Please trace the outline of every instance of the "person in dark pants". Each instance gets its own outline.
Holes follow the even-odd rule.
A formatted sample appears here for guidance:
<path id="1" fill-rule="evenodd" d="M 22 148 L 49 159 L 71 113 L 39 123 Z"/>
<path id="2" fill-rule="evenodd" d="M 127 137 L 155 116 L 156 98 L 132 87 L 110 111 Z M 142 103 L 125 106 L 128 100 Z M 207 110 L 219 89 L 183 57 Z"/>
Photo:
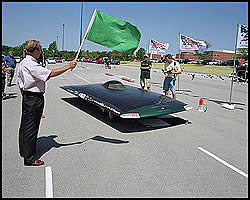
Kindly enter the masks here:
<path id="1" fill-rule="evenodd" d="M 149 57 L 150 56 L 146 55 L 145 54 L 144 59 L 141 63 L 141 68 L 140 66 L 141 71 L 140 78 L 140 84 L 142 89 L 144 90 L 145 87 L 147 87 L 147 90 L 150 90 L 151 83 L 150 82 L 150 71 L 152 67 L 152 64 L 150 60 L 149 61 Z"/>
<path id="2" fill-rule="evenodd" d="M 3 61 L 3 57 L 4 58 L 2 55 L 2 77 L 1 75 L 2 79 L 2 99 L 4 99 L 6 97 L 5 88 L 6 74 L 6 70 L 7 72 L 5 64 Z"/>
<path id="3" fill-rule="evenodd" d="M 63 67 L 51 70 L 45 68 L 41 66 L 38 62 L 41 52 L 41 45 L 39 41 L 34 40 L 30 40 L 26 42 L 25 50 L 26 49 L 27 56 L 19 63 L 17 70 L 17 78 L 16 82 L 20 89 L 22 96 L 22 113 L 20 126 L 19 131 L 19 150 L 20 156 L 24 158 L 24 165 L 31 166 L 37 166 L 45 164 L 43 161 L 35 159 L 37 137 L 39 129 L 41 117 L 44 109 L 44 104 L 45 82 L 51 78 L 59 75 L 65 72 L 69 69 L 75 68 L 77 63 L 74 61 Z"/>
<path id="4" fill-rule="evenodd" d="M 11 84 L 15 73 L 16 61 L 14 57 L 14 55 L 13 51 L 10 51 L 8 56 L 4 57 L 3 60 L 5 63 L 6 61 L 7 75 L 7 86 L 10 87 L 11 87 Z"/>

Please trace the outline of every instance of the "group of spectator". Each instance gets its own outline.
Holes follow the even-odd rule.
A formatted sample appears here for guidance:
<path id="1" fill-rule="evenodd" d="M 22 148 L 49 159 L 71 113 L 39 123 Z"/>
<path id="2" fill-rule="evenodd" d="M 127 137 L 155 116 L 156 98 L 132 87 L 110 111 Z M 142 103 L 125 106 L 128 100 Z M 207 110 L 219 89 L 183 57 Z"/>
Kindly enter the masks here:
<path id="1" fill-rule="evenodd" d="M 174 60 L 173 56 L 171 54 L 167 54 L 166 56 L 165 54 L 165 64 L 163 65 L 162 72 L 164 73 L 165 77 L 163 84 L 163 92 L 164 92 L 166 96 L 168 96 L 170 91 L 171 91 L 174 99 L 176 99 L 176 92 L 175 94 L 176 88 L 176 78 L 178 74 L 181 74 L 181 70 L 180 66 L 178 62 Z M 150 90 L 151 85 L 150 78 L 150 71 L 152 67 L 152 63 L 149 59 L 149 56 L 145 54 L 144 59 L 141 63 L 141 68 L 140 66 L 141 71 L 140 78 L 140 84 L 142 89 L 147 88 L 147 90 Z"/>

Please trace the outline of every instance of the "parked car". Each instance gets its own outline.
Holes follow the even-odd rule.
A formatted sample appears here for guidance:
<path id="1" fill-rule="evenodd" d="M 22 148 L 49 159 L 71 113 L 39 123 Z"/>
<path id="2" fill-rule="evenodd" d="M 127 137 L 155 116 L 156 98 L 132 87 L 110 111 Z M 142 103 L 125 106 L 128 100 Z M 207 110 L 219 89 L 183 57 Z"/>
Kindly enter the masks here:
<path id="1" fill-rule="evenodd" d="M 187 64 L 197 64 L 197 61 L 195 60 L 190 60 L 192 61 L 188 61 Z"/>
<path id="2" fill-rule="evenodd" d="M 100 58 L 96 58 L 96 63 L 99 64 L 103 64 L 103 60 Z"/>
<path id="3" fill-rule="evenodd" d="M 61 58 L 57 58 L 55 59 L 56 63 L 62 63 L 62 59 Z"/>
<path id="4" fill-rule="evenodd" d="M 46 59 L 47 64 L 56 64 L 56 60 L 53 58 L 50 58 Z"/>
<path id="5" fill-rule="evenodd" d="M 234 66 L 234 60 L 228 60 L 227 63 L 228 66 Z M 237 60 L 235 60 L 235 65 L 238 66 L 239 66 L 239 61 Z"/>
<path id="6" fill-rule="evenodd" d="M 217 65 L 218 63 L 218 61 L 208 61 L 208 64 L 211 65 Z"/>
<path id="7" fill-rule="evenodd" d="M 91 62 L 94 63 L 96 63 L 96 58 L 93 58 Z"/>
<path id="8" fill-rule="evenodd" d="M 116 65 L 120 65 L 120 61 L 118 60 L 111 60 L 111 64 Z"/>
<path id="9" fill-rule="evenodd" d="M 227 66 L 227 61 L 222 61 L 218 64 L 221 66 Z"/>
<path id="10" fill-rule="evenodd" d="M 71 58 L 69 58 L 65 61 L 73 61 L 75 59 Z"/>
<path id="11" fill-rule="evenodd" d="M 212 61 L 213 60 L 204 59 L 206 60 L 202 60 L 204 61 L 200 64 L 204 65 L 208 65 L 210 61 L 211 63 Z"/>
<path id="12" fill-rule="evenodd" d="M 197 60 L 197 64 L 200 64 L 201 65 L 204 60 Z"/>
<path id="13" fill-rule="evenodd" d="M 90 62 L 90 58 L 86 58 L 85 57 L 84 62 Z"/>
<path id="14" fill-rule="evenodd" d="M 180 63 L 187 64 L 187 62 L 191 61 L 188 59 L 182 59 L 180 62 Z"/>
<path id="15" fill-rule="evenodd" d="M 242 79 L 245 80 L 243 79 L 248 79 L 248 63 L 244 64 L 238 67 L 236 67 L 236 75 Z"/>
<path id="16" fill-rule="evenodd" d="M 153 63 L 157 63 L 158 60 L 156 59 L 151 59 L 149 60 Z"/>
<path id="17" fill-rule="evenodd" d="M 16 60 L 16 63 L 20 63 L 22 59 L 20 59 L 22 58 L 17 56 L 13 58 Z"/>

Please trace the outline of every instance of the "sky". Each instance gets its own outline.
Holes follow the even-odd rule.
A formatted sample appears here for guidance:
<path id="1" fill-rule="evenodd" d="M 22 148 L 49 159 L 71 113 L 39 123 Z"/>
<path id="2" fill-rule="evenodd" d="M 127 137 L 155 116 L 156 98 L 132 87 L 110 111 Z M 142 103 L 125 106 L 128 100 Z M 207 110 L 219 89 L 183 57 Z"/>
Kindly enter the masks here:
<path id="1" fill-rule="evenodd" d="M 128 22 L 137 27 L 141 33 L 141 39 L 137 50 L 140 48 L 148 49 L 149 39 L 153 39 L 163 43 L 169 43 L 169 53 L 174 54 L 179 53 L 178 41 L 180 33 L 196 40 L 201 40 L 209 42 L 212 46 L 208 50 L 229 50 L 233 51 L 235 47 L 237 28 L 237 24 L 243 24 L 248 26 L 248 2 L 83 2 L 83 35 L 84 35 L 94 10 L 96 9 L 120 19 Z M 81 16 L 81 2 L 2 2 L 2 44 L 13 47 L 23 44 L 25 41 L 33 39 L 40 41 L 43 48 L 48 48 L 51 43 L 56 41 L 58 45 L 58 49 L 62 51 L 63 31 L 63 23 L 64 25 L 64 50 L 73 51 L 78 51 L 80 44 Z M 97 51 L 112 51 L 112 49 L 102 46 L 85 39 L 82 50 Z"/>

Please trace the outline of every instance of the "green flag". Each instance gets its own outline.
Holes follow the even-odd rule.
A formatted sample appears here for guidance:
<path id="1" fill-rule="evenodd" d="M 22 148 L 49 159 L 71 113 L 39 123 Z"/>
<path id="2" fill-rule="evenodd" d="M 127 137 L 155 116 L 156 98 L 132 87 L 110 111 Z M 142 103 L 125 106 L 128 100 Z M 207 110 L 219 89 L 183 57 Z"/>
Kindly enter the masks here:
<path id="1" fill-rule="evenodd" d="M 132 54 L 137 48 L 139 44 L 141 36 L 141 34 L 138 28 L 132 25 L 128 22 L 121 20 L 110 15 L 105 13 L 100 12 L 102 11 L 97 11 L 92 25 L 88 34 L 86 38 L 87 39 L 101 45 L 111 48 L 111 49 L 126 53 Z"/>

